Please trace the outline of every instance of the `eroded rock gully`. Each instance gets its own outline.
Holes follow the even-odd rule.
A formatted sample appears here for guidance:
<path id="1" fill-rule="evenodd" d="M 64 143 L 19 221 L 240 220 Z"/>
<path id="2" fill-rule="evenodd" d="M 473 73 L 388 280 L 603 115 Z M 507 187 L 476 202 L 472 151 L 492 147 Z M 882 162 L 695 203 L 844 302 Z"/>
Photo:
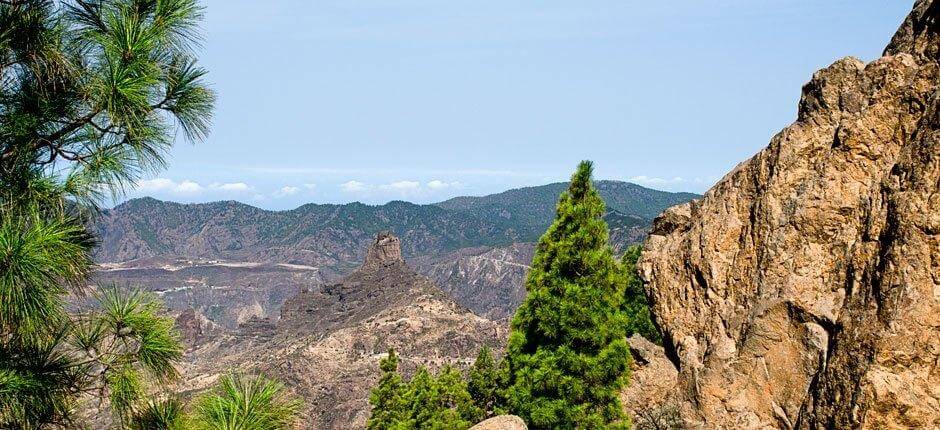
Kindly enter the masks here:
<path id="1" fill-rule="evenodd" d="M 774 137 L 768 147 L 734 169 L 699 200 L 669 209 L 656 221 L 639 263 L 656 316 L 665 334 L 666 352 L 679 370 L 678 395 L 683 420 L 706 428 L 940 428 L 940 63 L 940 0 L 918 1 L 880 58 L 867 64 L 847 57 L 816 73 L 802 91 L 797 120 Z"/>

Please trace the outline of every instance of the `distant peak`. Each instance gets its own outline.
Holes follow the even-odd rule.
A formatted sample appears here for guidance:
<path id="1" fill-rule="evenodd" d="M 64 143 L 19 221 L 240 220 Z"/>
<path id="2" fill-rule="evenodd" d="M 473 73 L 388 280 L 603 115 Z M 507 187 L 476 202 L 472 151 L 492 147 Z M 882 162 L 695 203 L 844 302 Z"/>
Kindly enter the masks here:
<path id="1" fill-rule="evenodd" d="M 368 251 L 363 266 L 386 265 L 390 263 L 403 261 L 401 250 L 401 243 L 400 239 L 388 231 L 383 231 L 378 233 Z"/>

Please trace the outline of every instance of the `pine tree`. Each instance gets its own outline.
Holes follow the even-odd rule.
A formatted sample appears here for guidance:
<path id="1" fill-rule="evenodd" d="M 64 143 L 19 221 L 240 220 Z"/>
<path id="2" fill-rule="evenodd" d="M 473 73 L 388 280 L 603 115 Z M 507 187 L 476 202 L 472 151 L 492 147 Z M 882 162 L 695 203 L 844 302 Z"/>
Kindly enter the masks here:
<path id="1" fill-rule="evenodd" d="M 662 335 L 653 322 L 646 295 L 644 290 L 642 281 L 638 275 L 636 265 L 642 249 L 638 244 L 628 248 L 621 259 L 621 264 L 626 280 L 626 284 L 624 304 L 624 311 L 628 319 L 627 336 L 638 334 L 657 344 L 662 344 Z"/>
<path id="2" fill-rule="evenodd" d="M 436 385 L 433 377 L 426 367 L 421 366 L 417 370 L 409 382 L 406 397 L 407 403 L 408 419 L 402 422 L 398 427 L 404 429 L 415 429 L 434 428 L 438 401 L 438 394 L 436 391 Z"/>
<path id="3" fill-rule="evenodd" d="M 405 419 L 405 391 L 406 387 L 398 370 L 398 357 L 393 348 L 389 348 L 387 357 L 380 360 L 380 369 L 384 372 L 378 383 L 372 391 L 369 399 L 372 406 L 372 411 L 366 427 L 371 430 L 380 430 L 389 429 Z"/>
<path id="4" fill-rule="evenodd" d="M 480 350 L 476 359 L 468 374 L 468 391 L 475 405 L 482 410 L 483 418 L 488 418 L 498 414 L 498 410 L 502 405 L 499 378 L 499 370 L 491 350 L 488 346 L 484 345 Z"/>
<path id="5" fill-rule="evenodd" d="M 75 311 L 65 305 L 65 294 L 86 292 L 93 265 L 91 254 L 96 239 L 87 229 L 90 214 L 108 196 L 118 197 L 140 177 L 160 170 L 179 130 L 192 142 L 203 140 L 208 130 L 214 96 L 203 80 L 206 71 L 198 67 L 192 48 L 197 42 L 202 10 L 197 0 L 17 0 L 0 2 L 0 166 L 0 428 L 45 428 L 51 426 L 71 426 L 81 396 L 106 396 L 119 425 L 133 416 L 151 385 L 163 385 L 178 375 L 172 363 L 181 357 L 181 348 L 172 331 L 172 321 L 162 314 L 158 300 L 150 294 L 105 289 L 97 298 L 98 308 Z"/>
<path id="6" fill-rule="evenodd" d="M 468 391 L 468 385 L 460 371 L 452 365 L 445 365 L 438 373 L 436 381 L 438 397 L 438 412 L 435 420 L 445 424 L 450 428 L 456 429 L 461 428 L 467 428 L 482 418 L 483 414 L 481 409 L 476 405 Z"/>
<path id="7" fill-rule="evenodd" d="M 533 263 L 526 280 L 527 297 L 512 320 L 507 356 L 509 370 L 507 396 L 511 411 L 524 419 L 532 429 L 566 428 L 625 428 L 629 426 L 618 399 L 618 393 L 629 378 L 630 353 L 626 340 L 627 319 L 623 312 L 625 280 L 608 244 L 608 228 L 603 219 L 605 205 L 592 183 L 592 163 L 585 161 L 579 164 L 568 189 L 560 197 L 554 222 L 539 241 Z"/>

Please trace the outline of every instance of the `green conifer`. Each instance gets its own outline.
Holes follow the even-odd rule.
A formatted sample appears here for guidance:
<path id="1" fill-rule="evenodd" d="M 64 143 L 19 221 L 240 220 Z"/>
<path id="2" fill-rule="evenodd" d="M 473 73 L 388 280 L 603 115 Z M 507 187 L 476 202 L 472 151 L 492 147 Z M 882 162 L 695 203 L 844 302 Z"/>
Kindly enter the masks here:
<path id="1" fill-rule="evenodd" d="M 618 399 L 618 393 L 629 378 L 630 353 L 626 340 L 627 319 L 623 311 L 625 279 L 608 243 L 608 228 L 603 219 L 605 205 L 592 183 L 592 163 L 585 161 L 580 163 L 567 191 L 560 196 L 554 222 L 540 240 L 526 281 L 527 297 L 513 318 L 507 356 L 509 375 L 507 397 L 512 412 L 522 417 L 532 429 L 565 428 L 625 428 L 629 425 Z"/>
<path id="2" fill-rule="evenodd" d="M 407 429 L 433 428 L 438 401 L 438 395 L 433 377 L 426 367 L 420 366 L 409 382 L 406 395 L 407 405 L 407 409 L 409 416 L 407 421 L 397 428 Z"/>
<path id="3" fill-rule="evenodd" d="M 406 387 L 398 370 L 398 357 L 393 348 L 389 348 L 387 357 L 380 360 L 380 369 L 384 372 L 378 384 L 372 391 L 369 399 L 372 406 L 372 413 L 366 424 L 369 430 L 382 430 L 392 428 L 405 418 L 405 391 Z"/>
<path id="4" fill-rule="evenodd" d="M 475 405 L 482 410 L 483 418 L 488 418 L 497 415 L 502 404 L 499 380 L 499 370 L 491 350 L 488 346 L 484 345 L 480 350 L 476 359 L 468 374 L 468 391 Z"/>

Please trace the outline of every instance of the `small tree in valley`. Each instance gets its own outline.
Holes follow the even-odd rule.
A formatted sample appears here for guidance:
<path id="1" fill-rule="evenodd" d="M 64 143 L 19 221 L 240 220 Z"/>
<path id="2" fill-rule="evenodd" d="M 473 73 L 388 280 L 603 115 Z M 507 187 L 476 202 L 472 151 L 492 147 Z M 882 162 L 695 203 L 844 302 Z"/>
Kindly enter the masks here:
<path id="1" fill-rule="evenodd" d="M 380 360 L 380 369 L 384 372 L 377 385 L 372 391 L 369 399 L 372 406 L 372 411 L 366 427 L 371 430 L 379 430 L 393 428 L 395 424 L 401 422 L 405 417 L 405 391 L 406 387 L 398 370 L 398 357 L 393 349 L 389 348 L 387 357 Z"/>
<path id="2" fill-rule="evenodd" d="M 480 350 L 476 359 L 468 374 L 468 391 L 475 405 L 482 410 L 484 418 L 488 418 L 498 414 L 498 410 L 502 405 L 501 388 L 499 382 L 500 376 L 496 361 L 493 356 L 492 351 L 488 346 L 484 346 Z"/>

